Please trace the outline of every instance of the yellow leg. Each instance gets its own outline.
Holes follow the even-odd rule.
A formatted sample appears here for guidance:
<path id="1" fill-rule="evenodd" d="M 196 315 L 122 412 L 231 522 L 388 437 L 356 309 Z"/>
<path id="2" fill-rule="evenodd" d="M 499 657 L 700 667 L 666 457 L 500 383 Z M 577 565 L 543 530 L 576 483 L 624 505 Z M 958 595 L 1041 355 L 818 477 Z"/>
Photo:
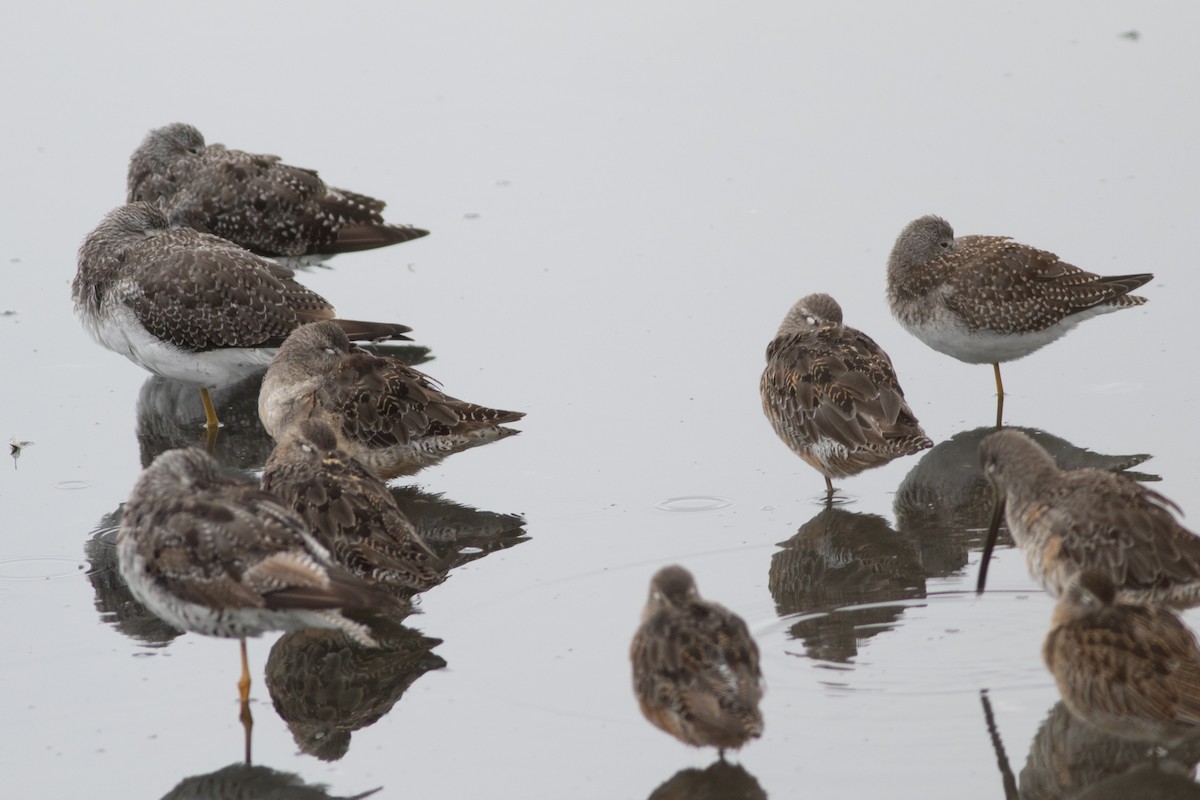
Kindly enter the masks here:
<path id="1" fill-rule="evenodd" d="M 238 682 L 239 696 L 243 703 L 247 703 L 249 698 L 249 690 L 251 683 L 248 664 L 247 646 L 244 637 L 240 642 L 241 663 L 242 671 L 241 676 Z"/>
<path id="2" fill-rule="evenodd" d="M 997 405 L 996 428 L 1002 427 L 1004 397 L 1005 395 L 1001 378 L 999 363 L 993 363 L 994 372 L 997 392 Z"/>
<path id="3" fill-rule="evenodd" d="M 206 449 L 210 456 L 214 454 L 219 426 L 219 422 L 207 388 L 201 387 L 201 396 L 206 418 Z"/>
<path id="4" fill-rule="evenodd" d="M 238 684 L 240 700 L 240 710 L 239 719 L 244 729 L 244 758 L 247 765 L 251 765 L 251 733 L 253 725 L 253 720 L 248 701 L 249 697 L 250 679 L 246 644 L 245 639 L 240 639 L 240 645 L 242 668 L 242 674 Z"/>
<path id="5" fill-rule="evenodd" d="M 208 391 L 206 387 L 201 387 L 200 390 L 206 418 L 206 426 L 209 428 L 217 428 L 220 424 Z"/>

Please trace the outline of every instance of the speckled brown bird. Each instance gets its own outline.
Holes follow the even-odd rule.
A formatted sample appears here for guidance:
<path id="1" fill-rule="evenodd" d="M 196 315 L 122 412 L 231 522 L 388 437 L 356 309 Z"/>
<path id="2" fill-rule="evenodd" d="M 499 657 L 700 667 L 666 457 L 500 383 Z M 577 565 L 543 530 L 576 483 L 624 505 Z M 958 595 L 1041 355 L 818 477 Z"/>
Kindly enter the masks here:
<path id="1" fill-rule="evenodd" d="M 305 321 L 328 320 L 354 339 L 407 339 L 408 325 L 336 319 L 332 304 L 294 280 L 294 272 L 217 236 L 172 226 L 159 208 L 137 201 L 112 210 L 86 238 L 80 250 L 72 292 L 76 314 L 96 341 L 156 375 L 201 387 L 210 426 L 217 424 L 206 389 L 229 385 L 265 369 L 286 337 Z"/>
<path id="2" fill-rule="evenodd" d="M 1004 395 L 998 364 L 1024 357 L 1066 334 L 1072 327 L 1091 317 L 1146 303 L 1146 298 L 1127 294 L 1153 278 L 1152 273 L 1105 277 L 1088 272 L 1060 260 L 1055 254 L 1024 245 L 1002 236 L 955 236 L 949 222 L 929 214 L 909 223 L 897 238 L 888 262 L 888 296 L 892 313 L 904 328 L 931 348 L 969 364 L 993 364 L 998 398 Z"/>
<path id="3" fill-rule="evenodd" d="M 117 540 L 119 571 L 136 599 L 172 626 L 206 635 L 241 639 L 242 677 L 238 684 L 244 704 L 250 683 L 244 638 L 268 631 L 321 627 L 339 630 L 366 647 L 376 643 L 367 627 L 342 615 L 344 610 L 391 609 L 397 601 L 333 562 L 329 552 L 317 542 L 302 519 L 278 499 L 253 483 L 226 477 L 215 460 L 197 448 L 167 451 L 143 471 L 124 507 Z"/>
<path id="4" fill-rule="evenodd" d="M 361 577 L 371 578 L 384 587 L 405 595 L 425 590 L 443 581 L 436 556 L 422 540 L 385 485 L 370 470 L 339 447 L 335 433 L 324 421 L 304 418 L 287 429 L 268 460 L 262 476 L 262 488 L 280 497 L 307 521 L 316 539 L 331 552 L 336 561 Z"/>
<path id="5" fill-rule="evenodd" d="M 1042 654 L 1070 711 L 1096 728 L 1119 736 L 1158 742 L 1171 742 L 1200 735 L 1200 651 L 1194 634 L 1172 610 L 1151 604 L 1133 603 L 1118 599 L 1112 582 L 1101 573 L 1085 572 L 1071 578 L 1057 604 Z"/>
<path id="6" fill-rule="evenodd" d="M 408 226 L 385 223 L 381 215 L 386 203 L 368 196 L 327 186 L 314 170 L 284 165 L 277 156 L 248 153 L 205 142 L 201 132 L 189 124 L 175 123 L 150 131 L 132 156 L 129 167 L 127 200 L 162 204 L 175 223 L 216 235 L 261 255 L 294 257 L 331 255 L 386 246 L 426 236 L 428 231 Z"/>
<path id="7" fill-rule="evenodd" d="M 337 433 L 340 445 L 384 480 L 413 473 L 438 462 L 453 453 L 513 435 L 519 432 L 502 424 L 522 419 L 523 413 L 490 408 L 458 400 L 443 393 L 433 379 L 395 359 L 368 353 L 353 347 L 344 332 L 335 324 L 321 322 L 301 327 L 286 340 L 266 372 L 259 396 L 259 415 L 267 432 L 278 440 L 292 423 L 305 418 L 324 419 Z"/>
<path id="8" fill-rule="evenodd" d="M 767 349 L 767 364 L 759 384 L 764 412 L 781 441 L 824 476 L 828 496 L 835 492 L 830 479 L 848 477 L 933 446 L 907 403 L 888 355 L 868 336 L 842 323 L 842 310 L 835 300 L 827 294 L 813 294 L 800 299 L 790 310 Z"/>
<path id="9" fill-rule="evenodd" d="M 741 618 L 721 606 L 700 598 L 692 574 L 676 564 L 660 569 L 652 579 L 649 597 L 631 647 L 634 690 L 644 716 L 653 724 L 691 746 L 717 746 L 722 757 L 726 749 L 737 749 L 763 733 L 763 721 L 759 706 L 763 690 L 758 648 Z"/>
<path id="10" fill-rule="evenodd" d="M 1002 516 L 1015 543 L 1024 551 L 1030 573 L 1051 595 L 1060 596 L 1071 577 L 1085 571 L 1096 571 L 1114 584 L 1123 599 L 1189 608 L 1200 603 L 1200 537 L 1180 525 L 1173 512 L 1180 510 L 1172 501 L 1123 475 L 1092 468 L 1060 470 L 1045 449 L 1019 430 L 1006 429 L 991 434 L 980 442 L 979 456 L 983 471 L 996 492 L 996 503 L 981 562 L 978 591 L 985 587 L 987 568 Z"/>

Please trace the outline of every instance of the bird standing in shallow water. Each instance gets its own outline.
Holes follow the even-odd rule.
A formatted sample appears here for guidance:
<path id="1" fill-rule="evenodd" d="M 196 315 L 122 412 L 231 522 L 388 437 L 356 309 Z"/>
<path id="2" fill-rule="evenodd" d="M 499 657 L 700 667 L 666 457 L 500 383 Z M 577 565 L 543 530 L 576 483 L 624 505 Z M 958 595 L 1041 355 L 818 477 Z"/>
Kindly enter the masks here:
<path id="1" fill-rule="evenodd" d="M 978 591 L 982 592 L 1002 516 L 1016 544 L 1024 551 L 1031 575 L 1053 596 L 1061 596 L 1068 581 L 1078 573 L 1093 570 L 1114 584 L 1120 597 L 1133 601 L 1188 607 L 1200 604 L 1200 538 L 1179 524 L 1172 512 L 1179 509 L 1172 501 L 1123 475 L 1097 469 L 1060 470 L 1046 450 L 1020 431 L 1005 429 L 986 436 L 979 447 L 981 466 L 996 492 L 996 504 L 981 560 Z"/>
<path id="2" fill-rule="evenodd" d="M 321 420 L 304 419 L 287 429 L 267 462 L 262 477 L 262 488 L 281 498 L 308 522 L 316 539 L 331 552 L 336 561 L 361 577 L 373 579 L 382 587 L 407 595 L 426 590 L 444 579 L 437 568 L 438 559 L 419 536 L 383 482 L 368 469 L 338 446 L 336 433 Z"/>
<path id="3" fill-rule="evenodd" d="M 1103 277 L 1060 261 L 1056 255 L 998 236 L 955 236 L 949 222 L 929 214 L 910 223 L 897 238 L 888 262 L 888 296 L 892 313 L 905 329 L 930 347 L 969 364 L 992 363 L 997 387 L 997 426 L 1002 425 L 1003 392 L 999 364 L 1025 356 L 1065 335 L 1073 326 L 1090 317 L 1145 303 L 1147 299 L 1127 294 L 1152 279 L 1151 273 Z"/>
<path id="4" fill-rule="evenodd" d="M 238 686 L 248 738 L 250 722 L 248 703 L 250 681 L 245 638 L 271 630 L 295 630 L 312 627 L 338 629 L 360 644 L 374 647 L 375 641 L 367 627 L 346 617 L 342 611 L 396 607 L 397 601 L 332 562 L 329 552 L 314 539 L 303 520 L 279 500 L 251 483 L 223 476 L 218 463 L 200 449 L 168 450 L 143 471 L 124 507 L 117 541 L 119 570 L 133 595 L 159 617 L 178 628 L 208 635 L 240 639 L 242 673 Z"/>
<path id="5" fill-rule="evenodd" d="M 380 247 L 424 237 L 429 231 L 384 222 L 381 213 L 386 204 L 371 197 L 327 186 L 314 171 L 282 164 L 277 156 L 247 153 L 217 144 L 207 145 L 201 132 L 191 125 L 176 123 L 150 131 L 132 156 L 129 167 L 127 200 L 162 204 L 175 223 L 219 236 L 261 255 L 290 257 L 325 256 Z"/>
<path id="6" fill-rule="evenodd" d="M 328 319 L 355 339 L 406 339 L 406 325 L 336 319 L 332 304 L 294 280 L 294 272 L 223 239 L 186 228 L 173 228 L 160 210 L 139 201 L 112 210 L 86 238 L 80 250 L 72 292 L 76 312 L 84 326 L 99 343 L 158 376 L 200 386 L 211 433 L 219 424 L 206 389 L 232 384 L 264 369 L 289 333 L 304 322 Z"/>
<path id="7" fill-rule="evenodd" d="M 644 716 L 655 725 L 690 746 L 717 746 L 722 758 L 726 749 L 739 747 L 762 734 L 763 720 L 758 706 L 763 693 L 759 651 L 743 620 L 723 607 L 700 598 L 692 575 L 685 569 L 674 564 L 658 571 L 652 579 L 649 597 L 631 647 L 634 689 Z"/>
<path id="8" fill-rule="evenodd" d="M 867 335 L 842 324 L 842 309 L 829 294 L 813 294 L 800 299 L 789 311 L 767 351 L 767 364 L 759 384 L 764 412 L 775 431 L 785 444 L 824 476 L 828 498 L 833 496 L 832 478 L 847 477 L 933 446 L 906 402 L 888 355 Z"/>
<path id="9" fill-rule="evenodd" d="M 1083 572 L 1068 581 L 1059 600 L 1043 648 L 1044 661 L 1055 678 L 1064 701 L 1075 716 L 1101 730 L 1122 737 L 1166 743 L 1200 735 L 1200 650 L 1194 635 L 1172 610 L 1149 604 L 1128 602 L 1118 598 L 1113 583 L 1101 573 Z"/>
<path id="10" fill-rule="evenodd" d="M 339 326 L 322 322 L 304 326 L 289 336 L 266 372 L 259 396 L 259 415 L 267 432 L 278 440 L 295 421 L 306 418 L 322 419 L 337 433 L 340 446 L 384 480 L 413 473 L 436 463 L 453 453 L 513 435 L 518 432 L 501 424 L 522 419 L 524 413 L 499 410 L 465 402 L 445 395 L 431 378 L 393 358 L 374 355 L 353 347 Z"/>

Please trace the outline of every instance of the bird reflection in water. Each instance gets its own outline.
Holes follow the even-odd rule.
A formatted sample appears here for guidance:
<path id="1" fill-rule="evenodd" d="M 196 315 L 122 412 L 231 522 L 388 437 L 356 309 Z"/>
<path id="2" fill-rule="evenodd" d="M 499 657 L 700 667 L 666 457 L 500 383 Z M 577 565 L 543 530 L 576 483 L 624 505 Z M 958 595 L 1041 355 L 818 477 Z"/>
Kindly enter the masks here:
<path id="1" fill-rule="evenodd" d="M 918 552 L 912 541 L 893 530 L 883 517 L 828 507 L 806 523 L 773 555 L 769 575 L 769 588 L 780 616 L 815 614 L 791 625 L 790 636 L 802 639 L 809 657 L 839 663 L 849 663 L 858 653 L 859 642 L 893 626 L 905 608 L 904 604 L 884 605 L 880 603 L 925 598 L 925 581 Z M 871 603 L 869 608 L 854 607 Z"/>
<path id="2" fill-rule="evenodd" d="M 202 399 L 194 385 L 152 376 L 142 384 L 137 401 L 137 433 L 143 469 L 160 454 L 170 450 L 199 444 L 200 436 L 206 428 L 206 417 Z M 252 470 L 262 466 L 275 444 L 259 422 L 257 407 L 257 395 L 262 376 L 260 372 L 232 385 L 209 389 L 212 402 L 221 409 L 220 435 L 213 435 L 208 441 L 208 449 L 223 465 L 243 470 Z"/>
<path id="3" fill-rule="evenodd" d="M 648 800 L 766 800 L 767 795 L 755 778 L 740 765 L 718 760 L 705 769 L 689 768 L 681 770 L 654 790 Z"/>
<path id="4" fill-rule="evenodd" d="M 522 516 L 482 510 L 447 499 L 439 493 L 429 492 L 414 486 L 390 487 L 390 492 L 421 538 L 441 560 L 448 571 L 494 552 L 506 549 L 528 540 Z"/>
<path id="5" fill-rule="evenodd" d="M 156 647 L 165 645 L 182 634 L 182 631 L 157 617 L 133 596 L 119 572 L 116 541 L 121 511 L 117 510 L 104 516 L 92 535 L 85 543 L 85 556 L 90 565 L 86 573 L 95 593 L 95 607 L 104 622 L 112 625 L 121 633 L 138 642 Z"/>
<path id="6" fill-rule="evenodd" d="M 1050 712 L 1033 741 L 1017 791 L 985 691 L 982 702 L 1008 797 L 1033 798 L 1200 797 L 1200 789 L 1192 781 L 1200 755 L 1200 648 L 1193 633 L 1170 608 L 1117 598 L 1115 585 L 1103 573 L 1087 571 L 1071 577 L 1058 601 L 1042 653 L 1063 698 Z"/>
<path id="7" fill-rule="evenodd" d="M 917 541 L 926 578 L 945 577 L 960 573 L 967 566 L 970 550 L 982 547 L 995 496 L 979 464 L 979 443 L 996 429 L 988 426 L 959 433 L 928 451 L 902 481 L 897 491 L 894 506 L 898 530 Z M 1158 476 L 1127 471 L 1149 459 L 1148 454 L 1104 455 L 1075 445 L 1051 434 L 1032 428 L 1010 428 L 1024 433 L 1044 448 L 1061 469 L 1094 468 L 1112 472 L 1124 472 L 1128 477 L 1141 481 L 1159 481 Z"/>
<path id="8" fill-rule="evenodd" d="M 412 629 L 396 626 L 395 630 L 384 633 L 375 628 L 380 647 L 367 649 L 335 631 L 312 629 L 285 634 L 272 647 L 266 664 L 266 683 L 276 711 L 287 724 L 301 750 L 324 761 L 341 759 L 348 750 L 353 732 L 372 725 L 388 713 L 412 684 L 425 673 L 446 666 L 446 661 L 430 651 L 441 641 L 427 637 Z"/>
<path id="9" fill-rule="evenodd" d="M 1021 799 L 1026 800 L 1046 800 L 1079 796 L 1091 786 L 1098 792 L 1124 776 L 1135 781 L 1134 786 L 1147 786 L 1157 773 L 1164 776 L 1168 785 L 1178 779 L 1191 786 L 1192 796 L 1200 796 L 1200 790 L 1190 780 L 1200 759 L 1200 741 L 1192 740 L 1153 750 L 1146 744 L 1106 733 L 1077 718 L 1061 700 L 1051 710 L 1039 728 L 1019 777 Z M 1133 794 L 1097 794 L 1097 797 L 1129 797 Z"/>
<path id="10" fill-rule="evenodd" d="M 242 798 L 253 798 L 257 800 L 361 800 L 378 792 L 381 786 L 352 796 L 338 796 L 327 793 L 327 787 L 320 784 L 307 784 L 297 775 L 264 767 L 240 763 L 236 763 L 211 773 L 185 778 L 164 796 L 162 800 L 210 800 Z"/>

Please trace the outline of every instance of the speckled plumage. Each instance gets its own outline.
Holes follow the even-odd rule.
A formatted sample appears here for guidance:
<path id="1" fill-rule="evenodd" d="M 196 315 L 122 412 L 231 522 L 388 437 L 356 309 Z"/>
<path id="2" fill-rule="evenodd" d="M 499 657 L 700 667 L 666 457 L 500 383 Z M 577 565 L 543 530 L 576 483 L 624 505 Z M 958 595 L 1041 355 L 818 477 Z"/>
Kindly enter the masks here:
<path id="1" fill-rule="evenodd" d="M 968 363 L 996 363 L 1020 358 L 1064 335 L 1069 329 L 1087 317 L 1145 303 L 1147 299 L 1127 294 L 1152 279 L 1150 274 L 1105 277 L 1090 273 L 1064 262 L 1055 255 L 999 236 L 955 236 L 950 224 L 932 214 L 911 222 L 898 237 L 888 263 L 888 297 L 893 315 L 911 333 L 933 348 Z"/>
<path id="2" fill-rule="evenodd" d="M 828 492 L 833 491 L 830 479 L 850 476 L 932 446 L 907 403 L 887 354 L 867 335 L 842 324 L 842 309 L 830 295 L 816 294 L 804 297 L 792 307 L 767 350 L 767 364 L 759 385 L 764 412 L 778 436 L 789 448 L 825 476 Z"/>
<path id="3" fill-rule="evenodd" d="M 139 201 L 112 210 L 88 236 L 79 251 L 78 270 L 71 288 L 77 315 L 98 342 L 161 377 L 209 387 L 228 385 L 263 370 L 291 331 L 305 322 L 334 319 L 335 311 L 327 300 L 296 282 L 292 271 L 223 239 L 186 228 L 173 228 L 160 210 Z M 350 335 L 360 339 L 403 338 L 409 327 L 397 324 L 336 320 Z"/>
<path id="4" fill-rule="evenodd" d="M 356 574 L 378 581 L 381 586 L 407 595 L 430 588 L 443 580 L 436 556 L 421 539 L 385 485 L 371 471 L 338 446 L 336 434 L 324 421 L 304 418 L 287 429 L 268 460 L 262 476 L 262 488 L 280 497 L 307 521 L 316 539 L 331 552 L 335 560 Z"/>
<path id="5" fill-rule="evenodd" d="M 1073 577 L 1065 586 L 1043 646 L 1043 656 L 1069 709 L 1078 717 L 1101 730 L 1123 737 L 1159 742 L 1171 742 L 1200 735 L 1200 651 L 1194 634 L 1171 609 L 1117 599 L 1112 582 L 1101 573 L 1085 572 Z"/>
<path id="6" fill-rule="evenodd" d="M 303 326 L 288 338 L 266 372 L 259 397 L 259 413 L 265 429 L 277 440 L 292 423 L 308 417 L 323 419 L 337 432 L 340 445 L 384 480 L 412 473 L 439 462 L 450 454 L 512 435 L 518 432 L 501 424 L 522 419 L 524 413 L 493 409 L 448 397 L 430 377 L 392 358 L 370 354 L 353 347 L 338 326 L 321 322 Z"/>
<path id="7" fill-rule="evenodd" d="M 161 454 L 140 476 L 124 508 L 118 539 L 119 570 L 135 597 L 161 618 L 179 628 L 213 636 L 243 638 L 269 631 L 320 627 L 340 630 L 365 646 L 375 642 L 366 627 L 343 616 L 342 609 L 389 608 L 396 601 L 333 563 L 329 553 L 313 537 L 302 519 L 273 495 L 263 492 L 254 484 L 222 476 L 218 463 L 199 449 L 180 449 Z"/>
<path id="8" fill-rule="evenodd" d="M 201 133 L 191 125 L 176 123 L 150 131 L 132 156 L 129 167 L 127 200 L 161 204 L 176 223 L 225 238 L 257 253 L 272 256 L 322 256 L 386 246 L 422 237 L 429 231 L 384 222 L 381 212 L 386 204 L 371 197 L 327 186 L 315 171 L 284 165 L 277 156 L 247 153 L 217 144 L 207 145 Z"/>
<path id="9" fill-rule="evenodd" d="M 978 449 L 983 470 L 993 486 L 1014 542 L 1024 551 L 1031 575 L 1052 595 L 1060 597 L 1070 578 L 1084 571 L 1096 572 L 1114 584 L 1122 598 L 1188 608 L 1200 603 L 1200 538 L 1179 524 L 1171 510 L 1179 510 L 1172 501 L 1123 475 L 1092 468 L 1060 470 L 1046 451 L 1025 434 L 1007 428 L 987 436 Z M 985 544 L 983 564 L 987 563 L 997 535 L 1000 513 L 996 513 Z M 987 575 L 981 566 L 980 591 Z"/>
<path id="10" fill-rule="evenodd" d="M 763 690 L 758 648 L 741 618 L 723 607 L 700 598 L 692 575 L 676 564 L 659 570 L 652 579 L 649 597 L 630 649 L 634 690 L 643 714 L 651 723 L 691 746 L 715 746 L 721 751 L 739 748 L 751 739 L 762 735 L 763 721 L 759 706 Z"/>

